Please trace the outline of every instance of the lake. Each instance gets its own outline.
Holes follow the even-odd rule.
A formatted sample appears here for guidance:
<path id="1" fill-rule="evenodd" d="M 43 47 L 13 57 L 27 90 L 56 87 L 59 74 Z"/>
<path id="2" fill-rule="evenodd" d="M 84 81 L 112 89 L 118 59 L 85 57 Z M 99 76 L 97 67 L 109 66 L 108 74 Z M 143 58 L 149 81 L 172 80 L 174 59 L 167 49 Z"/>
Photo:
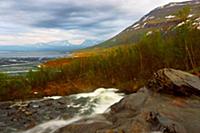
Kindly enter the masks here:
<path id="1" fill-rule="evenodd" d="M 22 52 L 4 51 L 0 51 L 0 72 L 11 74 L 13 75 L 25 73 L 29 71 L 30 70 L 37 70 L 39 64 L 43 63 L 49 60 L 64 57 L 66 57 L 70 54 L 68 53 L 52 51 L 43 51 L 31 52 Z"/>

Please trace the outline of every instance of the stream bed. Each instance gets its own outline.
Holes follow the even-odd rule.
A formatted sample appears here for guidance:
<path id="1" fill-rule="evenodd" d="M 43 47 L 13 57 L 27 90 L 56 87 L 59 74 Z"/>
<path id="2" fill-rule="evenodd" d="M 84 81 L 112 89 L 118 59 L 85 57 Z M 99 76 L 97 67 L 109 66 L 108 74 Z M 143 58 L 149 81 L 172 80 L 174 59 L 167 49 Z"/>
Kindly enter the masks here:
<path id="1" fill-rule="evenodd" d="M 91 116 L 97 114 L 102 113 L 108 110 L 111 105 L 119 101 L 124 97 L 124 93 L 118 93 L 118 90 L 113 88 L 106 89 L 104 88 L 99 88 L 93 92 L 76 94 L 68 96 L 60 97 L 62 96 L 45 97 L 41 99 L 27 101 L 9 102 L 0 102 L 0 132 L 3 133 L 54 133 L 58 129 L 78 120 L 84 117 Z"/>

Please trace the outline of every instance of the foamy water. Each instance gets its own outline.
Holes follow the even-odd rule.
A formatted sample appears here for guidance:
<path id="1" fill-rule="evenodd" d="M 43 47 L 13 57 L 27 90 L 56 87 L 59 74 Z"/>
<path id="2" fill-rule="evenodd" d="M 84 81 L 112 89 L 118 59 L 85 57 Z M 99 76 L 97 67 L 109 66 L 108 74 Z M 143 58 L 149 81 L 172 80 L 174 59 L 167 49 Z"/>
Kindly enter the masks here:
<path id="1" fill-rule="evenodd" d="M 80 115 L 83 114 L 88 110 L 90 110 L 92 107 L 92 112 L 88 115 L 92 116 L 96 114 L 103 113 L 112 105 L 115 103 L 120 101 L 124 96 L 124 94 L 122 93 L 118 93 L 116 92 L 119 90 L 111 88 L 109 89 L 101 88 L 100 88 L 95 91 L 90 93 L 83 93 L 69 96 L 69 97 L 78 99 L 83 98 L 88 98 L 88 99 L 87 103 L 83 106 L 81 110 L 79 110 L 79 114 L 78 114 L 72 118 L 67 120 L 65 120 L 61 118 L 59 118 L 49 121 L 46 122 L 36 126 L 33 128 L 23 132 L 19 132 L 22 133 L 53 133 L 60 128 L 75 122 L 81 119 L 81 118 L 88 117 L 85 115 Z M 45 99 L 54 99 L 54 100 L 62 98 L 63 97 L 56 96 L 52 96 L 54 97 L 45 97 Z M 76 106 L 82 106 L 80 105 L 75 105 L 72 103 L 68 105 L 73 107 Z"/>

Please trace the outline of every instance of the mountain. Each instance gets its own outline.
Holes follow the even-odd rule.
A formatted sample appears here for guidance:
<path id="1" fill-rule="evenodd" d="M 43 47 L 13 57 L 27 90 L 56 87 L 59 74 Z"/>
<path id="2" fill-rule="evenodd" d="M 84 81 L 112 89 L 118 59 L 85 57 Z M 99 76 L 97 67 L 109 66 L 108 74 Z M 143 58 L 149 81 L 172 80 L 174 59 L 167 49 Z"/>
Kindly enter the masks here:
<path id="1" fill-rule="evenodd" d="M 192 0 L 194 1 L 178 2 L 174 2 L 157 8 L 153 10 L 143 17 L 138 21 L 124 30 L 122 32 L 110 39 L 91 48 L 105 48 L 115 46 L 117 45 L 132 44 L 138 41 L 142 36 L 151 34 L 153 31 L 158 30 L 165 32 L 183 24 L 183 20 L 178 16 L 178 12 L 184 8 L 188 8 L 191 10 L 190 11 L 187 17 L 187 21 L 189 21 L 193 20 L 193 24 L 196 28 L 200 29 L 200 0 Z"/>
<path id="2" fill-rule="evenodd" d="M 2 45 L 0 47 L 0 51 L 59 51 L 68 52 L 81 49 L 93 46 L 101 42 L 97 40 L 86 40 L 82 43 L 77 45 L 78 44 L 73 44 L 66 40 L 62 41 L 56 41 L 45 43 L 40 43 L 25 45 L 8 45 L 10 46 Z"/>

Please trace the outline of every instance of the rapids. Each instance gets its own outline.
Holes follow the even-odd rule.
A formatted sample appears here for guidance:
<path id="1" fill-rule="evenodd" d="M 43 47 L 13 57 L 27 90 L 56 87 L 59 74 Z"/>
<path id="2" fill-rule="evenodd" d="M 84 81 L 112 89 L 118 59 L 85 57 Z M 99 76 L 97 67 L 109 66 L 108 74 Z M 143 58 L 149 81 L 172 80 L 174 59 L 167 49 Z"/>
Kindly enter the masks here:
<path id="1" fill-rule="evenodd" d="M 117 93 L 118 90 L 113 88 L 107 89 L 103 88 L 99 88 L 93 92 L 87 93 L 83 93 L 67 96 L 66 97 L 69 98 L 77 100 L 84 99 L 86 100 L 80 100 L 80 104 L 74 103 L 76 102 L 72 102 L 67 106 L 77 108 L 77 110 L 73 110 L 76 112 L 72 118 L 66 119 L 62 118 L 62 116 L 59 116 L 55 119 L 48 121 L 45 122 L 25 131 L 17 132 L 18 133 L 53 133 L 58 129 L 72 123 L 81 119 L 82 118 L 95 115 L 96 114 L 103 113 L 108 110 L 111 105 L 121 100 L 124 96 L 124 94 L 122 93 Z M 43 99 L 49 99 L 58 100 L 65 97 L 54 96 L 55 97 L 46 97 Z M 81 102 L 86 102 L 83 104 L 81 104 Z"/>

